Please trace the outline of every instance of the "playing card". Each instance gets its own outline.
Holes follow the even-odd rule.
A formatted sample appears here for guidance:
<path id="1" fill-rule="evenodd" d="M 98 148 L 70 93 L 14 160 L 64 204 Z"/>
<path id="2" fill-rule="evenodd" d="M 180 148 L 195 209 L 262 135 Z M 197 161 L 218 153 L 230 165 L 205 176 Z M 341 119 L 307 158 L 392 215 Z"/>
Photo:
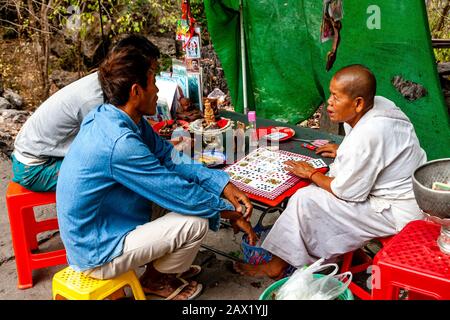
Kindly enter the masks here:
<path id="1" fill-rule="evenodd" d="M 234 164 L 229 166 L 224 169 L 230 176 L 230 180 L 243 191 L 261 196 L 270 199 L 274 199 L 296 184 L 301 179 L 290 173 L 284 169 L 286 161 L 290 160 L 299 161 L 306 161 L 311 164 L 314 168 L 319 168 L 328 166 L 320 159 L 314 159 L 310 157 L 280 150 L 272 151 L 265 148 L 258 148 L 242 159 Z"/>

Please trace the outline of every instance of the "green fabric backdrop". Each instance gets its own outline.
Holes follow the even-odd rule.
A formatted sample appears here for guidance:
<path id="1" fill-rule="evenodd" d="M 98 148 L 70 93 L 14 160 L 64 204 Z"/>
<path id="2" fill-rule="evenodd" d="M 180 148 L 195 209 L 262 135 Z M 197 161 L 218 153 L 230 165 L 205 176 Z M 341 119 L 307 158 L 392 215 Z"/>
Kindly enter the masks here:
<path id="1" fill-rule="evenodd" d="M 449 119 L 439 82 L 431 43 L 424 1 L 416 0 L 343 0 L 344 13 L 341 41 L 334 66 L 328 73 L 325 69 L 327 52 L 331 49 L 332 41 L 321 43 L 320 34 L 323 4 L 321 0 L 243 0 L 247 58 L 247 76 L 249 109 L 257 111 L 257 116 L 294 123 L 307 119 L 329 95 L 328 83 L 335 71 L 344 66 L 355 63 L 362 63 L 374 71 L 378 82 L 378 94 L 393 100 L 409 117 L 414 124 L 422 146 L 426 150 L 429 159 L 450 157 L 450 132 Z M 209 31 L 216 51 L 222 63 L 235 108 L 239 112 L 243 111 L 239 18 L 239 0 L 204 0 Z M 425 86 L 429 95 L 414 101 L 408 101 L 391 85 L 391 79 L 397 75 Z M 380 8 L 380 29 L 369 29 L 366 22 L 374 15 L 367 10 L 372 4 Z"/>

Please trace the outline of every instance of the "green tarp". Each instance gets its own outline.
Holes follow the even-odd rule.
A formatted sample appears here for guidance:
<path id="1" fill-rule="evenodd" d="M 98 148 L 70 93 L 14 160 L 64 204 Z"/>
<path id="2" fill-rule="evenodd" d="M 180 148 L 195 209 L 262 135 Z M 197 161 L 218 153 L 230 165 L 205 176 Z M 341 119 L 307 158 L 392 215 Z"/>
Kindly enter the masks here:
<path id="1" fill-rule="evenodd" d="M 449 119 L 439 82 L 430 37 L 424 1 L 418 0 L 342 0 L 344 13 L 342 21 L 341 40 L 333 68 L 328 73 L 325 68 L 327 54 L 332 45 L 332 40 L 322 43 L 320 37 L 320 27 L 322 22 L 323 0 L 243 0 L 244 23 L 248 73 L 247 77 L 249 109 L 257 111 L 257 116 L 296 123 L 310 117 L 321 103 L 327 99 L 329 94 L 328 84 L 335 71 L 348 64 L 362 63 L 374 71 L 378 82 L 378 93 L 392 100 L 411 118 L 422 145 L 430 159 L 450 157 L 450 132 Z M 208 26 L 215 49 L 221 61 L 236 111 L 242 112 L 243 108 L 238 0 L 204 0 Z M 403 79 L 422 85 L 427 91 L 427 95 L 414 101 L 407 100 L 392 84 L 392 78 L 400 75 Z"/>

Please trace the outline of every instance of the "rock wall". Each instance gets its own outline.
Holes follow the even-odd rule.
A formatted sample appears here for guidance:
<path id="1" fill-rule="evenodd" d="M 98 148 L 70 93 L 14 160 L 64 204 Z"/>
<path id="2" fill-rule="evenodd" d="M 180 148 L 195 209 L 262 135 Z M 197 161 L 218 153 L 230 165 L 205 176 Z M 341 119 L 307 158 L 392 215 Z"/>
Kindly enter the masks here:
<path id="1" fill-rule="evenodd" d="M 4 88 L 0 73 L 0 156 L 5 157 L 10 156 L 13 149 L 14 140 L 21 127 L 31 114 L 30 111 L 23 110 L 24 106 L 24 99 L 16 92 L 8 88 Z"/>
<path id="2" fill-rule="evenodd" d="M 24 99 L 16 92 L 8 88 L 4 88 L 0 72 L 0 155 L 3 157 L 9 157 L 12 151 L 15 138 L 24 123 L 33 112 L 39 105 L 33 106 L 25 111 Z M 206 96 L 217 87 L 227 94 L 228 91 L 222 68 L 212 45 L 202 47 L 202 64 L 204 76 L 204 96 Z M 78 79 L 84 75 L 77 72 L 59 69 L 55 69 L 50 75 L 50 84 L 51 82 L 50 94 L 54 93 L 63 87 Z M 177 56 L 176 47 L 176 42 L 173 38 L 152 36 L 148 36 L 150 40 L 159 47 L 163 55 L 173 57 Z M 69 47 L 63 43 L 57 48 L 52 48 L 52 60 L 57 61 Z"/>

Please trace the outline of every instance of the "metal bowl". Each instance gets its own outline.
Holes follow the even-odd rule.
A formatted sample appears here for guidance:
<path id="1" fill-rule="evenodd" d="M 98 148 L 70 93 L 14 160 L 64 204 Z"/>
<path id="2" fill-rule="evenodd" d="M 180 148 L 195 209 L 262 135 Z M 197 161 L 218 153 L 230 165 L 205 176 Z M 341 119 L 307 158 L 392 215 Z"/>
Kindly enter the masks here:
<path id="1" fill-rule="evenodd" d="M 441 219 L 450 219 L 450 191 L 433 190 L 431 185 L 435 182 L 440 182 L 447 183 L 450 179 L 450 158 L 445 159 L 439 159 L 428 162 L 417 168 L 413 174 L 412 178 L 413 182 L 413 189 L 417 203 L 421 210 L 431 216 L 437 217 Z"/>

